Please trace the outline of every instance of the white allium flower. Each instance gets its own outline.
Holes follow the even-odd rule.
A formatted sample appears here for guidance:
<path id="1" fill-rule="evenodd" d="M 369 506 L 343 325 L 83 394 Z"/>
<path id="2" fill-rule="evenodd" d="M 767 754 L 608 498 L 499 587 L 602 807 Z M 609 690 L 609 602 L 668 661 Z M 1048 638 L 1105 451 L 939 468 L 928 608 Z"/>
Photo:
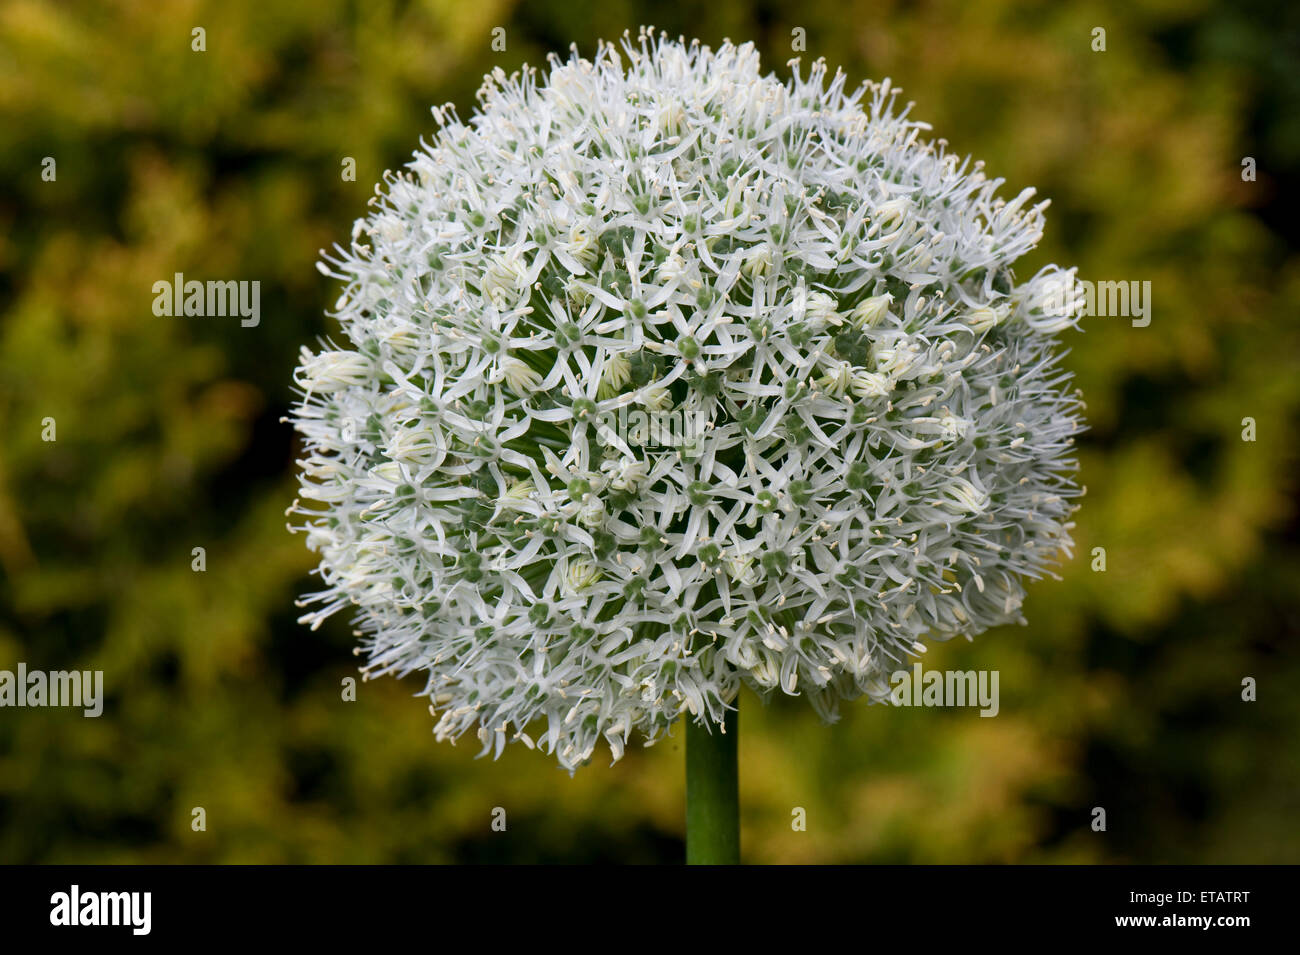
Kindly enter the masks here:
<path id="1" fill-rule="evenodd" d="M 348 346 L 303 355 L 295 422 L 305 441 L 300 514 L 324 584 L 303 620 L 314 626 L 344 607 L 356 612 L 370 675 L 424 673 L 440 739 L 473 731 L 493 753 L 519 738 L 576 768 L 605 740 L 616 759 L 633 732 L 652 742 L 684 714 L 718 724 L 744 682 L 760 693 L 801 694 L 828 719 L 841 699 L 888 696 L 887 676 L 924 644 L 1018 620 L 1025 585 L 1069 552 L 1074 497 L 1072 447 L 1082 408 L 1059 364 L 1054 334 L 1075 323 L 1071 309 L 1052 308 L 1074 275 L 1052 267 L 1019 284 L 1010 267 L 1040 239 L 1045 205 L 997 198 L 1002 181 L 925 140 L 887 80 L 852 90 L 820 61 L 785 83 L 762 73 L 753 45 L 708 47 L 643 36 L 585 59 L 551 60 L 549 71 L 487 77 L 470 124 L 439 107 L 439 133 L 388 186 L 348 248 L 326 256 L 321 269 L 345 282 L 337 312 Z M 626 440 L 622 418 L 650 413 L 702 424 L 686 443 Z"/>
<path id="2" fill-rule="evenodd" d="M 538 388 L 542 381 L 542 376 L 525 362 L 507 355 L 501 362 L 501 371 L 503 380 L 514 393 L 521 394 L 530 392 Z"/>
<path id="3" fill-rule="evenodd" d="M 981 306 L 974 309 L 966 316 L 966 320 L 973 330 L 980 333 L 986 332 L 997 326 L 1005 316 L 997 309 L 987 306 Z"/>
<path id="4" fill-rule="evenodd" d="M 878 398 L 887 397 L 891 392 L 893 386 L 889 378 L 881 374 L 867 371 L 856 371 L 851 375 L 850 386 L 854 394 L 861 398 Z"/>
<path id="5" fill-rule="evenodd" d="M 298 384 L 308 392 L 323 393 L 343 390 L 352 386 L 366 384 L 374 375 L 373 361 L 366 356 L 348 351 L 324 351 L 314 355 L 305 347 L 301 350 L 302 360 L 296 378 Z"/>
<path id="6" fill-rule="evenodd" d="M 621 352 L 614 352 L 607 356 L 601 376 L 598 397 L 605 398 L 613 397 L 621 392 L 631 378 L 631 364 L 626 354 Z"/>
<path id="7" fill-rule="evenodd" d="M 878 325 L 888 313 L 891 297 L 887 294 L 867 298 L 851 310 L 850 317 L 856 326 L 860 327 Z"/>
<path id="8" fill-rule="evenodd" d="M 649 411 L 664 412 L 671 408 L 672 397 L 668 389 L 656 386 L 648 386 L 640 391 L 640 401 Z"/>
<path id="9" fill-rule="evenodd" d="M 814 291 L 807 294 L 806 311 L 806 317 L 815 327 L 820 328 L 828 324 L 841 324 L 837 309 L 838 303 L 834 297 L 824 292 Z"/>

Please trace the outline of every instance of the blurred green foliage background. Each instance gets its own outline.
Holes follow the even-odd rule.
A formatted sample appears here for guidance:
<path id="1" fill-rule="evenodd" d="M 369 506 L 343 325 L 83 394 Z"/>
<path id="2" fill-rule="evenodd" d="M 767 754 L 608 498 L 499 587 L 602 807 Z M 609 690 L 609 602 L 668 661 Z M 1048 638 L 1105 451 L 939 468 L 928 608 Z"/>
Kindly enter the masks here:
<path id="1" fill-rule="evenodd" d="M 1293 183 L 1300 163 L 1299 7 L 1288 2 L 937 0 L 925 3 L 719 0 L 668 5 L 622 0 L 349 0 L 132 2 L 5 0 L 0 16 L 0 665 L 105 670 L 106 712 L 95 721 L 70 710 L 0 710 L 0 862 L 677 861 L 682 857 L 682 736 L 570 777 L 545 756 L 512 746 L 499 762 L 476 758 L 477 744 L 435 745 L 418 680 L 361 683 L 356 703 L 341 700 L 341 680 L 357 671 L 346 619 L 313 633 L 295 623 L 294 596 L 312 588 L 312 558 L 282 517 L 295 492 L 289 385 L 298 347 L 332 331 L 323 314 L 339 291 L 313 268 L 319 248 L 346 241 L 383 171 L 403 164 L 432 125 L 429 106 L 451 100 L 468 116 L 481 75 L 652 23 L 678 36 L 756 41 L 769 68 L 784 75 L 795 28 L 806 30 L 807 50 L 859 78 L 890 76 L 954 150 L 984 158 L 1012 195 L 1028 184 L 1053 200 L 1045 242 L 1022 267 L 1077 263 L 1084 278 L 1152 281 L 1153 323 L 1088 319 L 1067 360 L 1089 402 L 1076 556 L 1060 580 L 1036 584 L 1025 609 L 1031 625 L 931 649 L 925 666 L 1000 670 L 1001 715 L 849 705 L 841 722 L 824 727 L 802 701 L 742 699 L 743 854 L 751 862 L 1300 862 L 1300 682 L 1296 444 L 1300 381 L 1300 276 Z M 262 322 L 154 317 L 152 284 L 175 274 L 262 281 Z M 508 832 L 490 831 L 492 806 L 508 809 Z M 1092 806 L 1107 809 L 1108 831 L 1091 831 Z M 1090 570 L 1092 548 L 1107 548 L 1107 572 Z M 1258 680 L 1258 703 L 1240 700 L 1246 676 Z M 193 547 L 207 548 L 207 572 L 191 571 Z M 1257 159 L 1258 181 L 1241 181 L 1244 156 Z M 807 809 L 808 832 L 791 831 L 795 806 Z M 206 809 L 207 831 L 191 831 L 191 809 Z M 57 420 L 57 442 L 41 441 L 43 418 Z M 1107 29 L 1107 51 L 1092 51 L 1092 28 Z M 192 28 L 206 29 L 206 52 L 191 51 Z M 41 180 L 43 158 L 57 160 L 57 181 Z M 1241 440 L 1245 416 L 1257 421 L 1258 441 Z M 356 159 L 357 181 L 342 179 L 343 157 Z M 491 49 L 493 28 L 505 28 L 506 51 Z"/>

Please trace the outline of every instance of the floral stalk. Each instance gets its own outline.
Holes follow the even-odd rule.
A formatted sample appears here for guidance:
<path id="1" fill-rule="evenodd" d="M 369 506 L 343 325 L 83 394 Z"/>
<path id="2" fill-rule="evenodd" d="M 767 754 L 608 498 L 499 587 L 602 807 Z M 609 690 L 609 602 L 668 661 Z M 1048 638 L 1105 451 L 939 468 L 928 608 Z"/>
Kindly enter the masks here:
<path id="1" fill-rule="evenodd" d="M 686 863 L 693 865 L 733 865 L 739 863 L 738 722 L 738 711 L 733 708 L 727 712 L 720 724 L 710 727 L 688 720 L 686 724 Z"/>

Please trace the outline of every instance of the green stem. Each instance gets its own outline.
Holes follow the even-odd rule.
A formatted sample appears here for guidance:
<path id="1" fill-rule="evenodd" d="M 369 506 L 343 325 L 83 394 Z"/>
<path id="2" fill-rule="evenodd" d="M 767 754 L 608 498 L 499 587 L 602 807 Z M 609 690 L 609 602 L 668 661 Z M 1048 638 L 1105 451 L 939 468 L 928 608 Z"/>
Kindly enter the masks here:
<path id="1" fill-rule="evenodd" d="M 686 853 L 688 865 L 739 865 L 739 809 L 737 739 L 737 711 L 727 711 L 723 727 L 699 725 L 689 715 L 686 719 Z"/>

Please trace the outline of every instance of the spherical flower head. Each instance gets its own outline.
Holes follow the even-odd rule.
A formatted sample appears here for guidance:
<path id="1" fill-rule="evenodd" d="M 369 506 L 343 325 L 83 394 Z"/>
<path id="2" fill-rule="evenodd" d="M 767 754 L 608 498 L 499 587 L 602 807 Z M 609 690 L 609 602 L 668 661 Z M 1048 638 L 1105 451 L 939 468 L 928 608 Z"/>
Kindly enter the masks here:
<path id="1" fill-rule="evenodd" d="M 440 740 L 472 731 L 497 755 L 513 739 L 552 753 L 570 770 L 590 759 L 603 738 L 617 760 L 631 734 L 652 742 L 683 716 L 718 725 L 741 687 L 803 696 L 827 719 L 843 698 L 888 699 L 888 677 L 928 640 L 967 636 L 1019 619 L 1025 579 L 1045 575 L 1069 549 L 1080 404 L 1059 364 L 1055 338 L 1075 317 L 1046 306 L 1073 274 L 1051 267 L 1018 285 L 1010 266 L 1041 237 L 1043 204 L 997 198 L 1000 181 L 927 141 L 887 81 L 850 90 L 820 62 L 786 82 L 762 73 L 754 47 L 674 42 L 645 33 L 587 59 L 550 60 L 549 71 L 487 77 L 470 124 L 440 107 L 438 133 L 388 185 L 346 249 L 325 257 L 321 270 L 345 282 L 336 311 L 348 344 L 303 355 L 295 422 L 305 441 L 300 514 L 325 585 L 304 621 L 314 625 L 344 607 L 355 612 L 370 675 L 423 673 Z"/>

